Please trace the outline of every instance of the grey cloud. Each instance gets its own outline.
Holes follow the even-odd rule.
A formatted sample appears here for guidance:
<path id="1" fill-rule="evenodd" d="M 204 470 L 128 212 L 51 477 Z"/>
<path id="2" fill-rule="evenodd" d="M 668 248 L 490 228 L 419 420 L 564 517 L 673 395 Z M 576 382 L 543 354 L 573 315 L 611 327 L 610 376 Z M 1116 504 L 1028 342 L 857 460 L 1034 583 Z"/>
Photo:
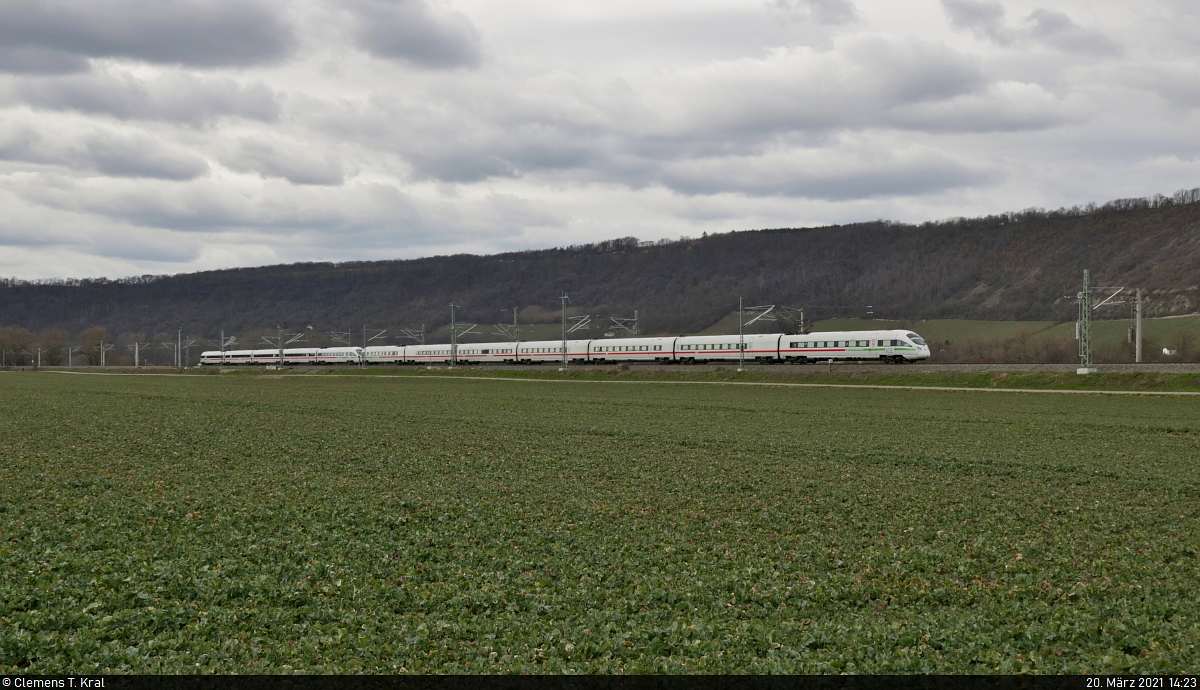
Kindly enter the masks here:
<path id="1" fill-rule="evenodd" d="M 1148 89 L 1154 92 L 1165 101 L 1173 106 L 1188 109 L 1200 107 L 1200 69 L 1192 65 L 1171 65 L 1139 64 L 1128 65 L 1117 71 L 1118 79 L 1133 88 Z"/>
<path id="2" fill-rule="evenodd" d="M 9 188 L 28 202 L 64 211 L 94 214 L 144 227 L 163 228 L 186 232 L 228 231 L 252 228 L 260 232 L 339 232 L 403 221 L 418 215 L 408 194 L 389 184 L 361 184 L 339 187 L 298 187 L 276 180 L 269 180 L 251 193 L 207 177 L 187 184 L 109 179 L 76 180 L 46 175 L 10 183 Z"/>
<path id="3" fill-rule="evenodd" d="M 349 6 L 356 16 L 355 36 L 359 47 L 378 57 L 403 61 L 423 67 L 436 69 L 471 68 L 481 64 L 480 33 L 466 16 L 458 12 L 438 6 L 429 0 L 358 0 Z"/>
<path id="4" fill-rule="evenodd" d="M 986 175 L 968 174 L 964 170 L 955 168 L 917 168 L 893 171 L 873 171 L 855 175 L 801 175 L 783 179 L 731 180 L 720 177 L 706 178 L 693 171 L 686 174 L 666 176 L 664 180 L 668 187 L 678 192 L 691 195 L 698 194 L 742 193 L 752 196 L 781 196 L 832 201 L 846 201 L 891 196 L 917 196 L 977 185 L 990 179 Z"/>
<path id="5" fill-rule="evenodd" d="M 447 182 L 468 183 L 496 177 L 519 177 L 529 172 L 573 169 L 593 165 L 602 165 L 605 145 L 597 137 L 598 132 L 566 123 L 554 126 L 519 128 L 513 131 L 489 130 L 467 140 L 414 141 L 405 146 L 405 156 L 418 176 Z"/>
<path id="6" fill-rule="evenodd" d="M 251 192 L 231 189 L 210 178 L 184 184 L 91 179 L 75 180 L 44 175 L 27 177 L 6 187 L 24 203 L 43 207 L 62 217 L 98 217 L 106 223 L 129 224 L 137 234 L 149 229 L 174 230 L 174 237 L 219 233 L 228 239 L 253 237 L 259 241 L 296 247 L 346 249 L 415 246 L 443 246 L 463 241 L 488 240 L 518 234 L 530 227 L 562 227 L 570 218 L 546 204 L 509 194 L 490 194 L 478 199 L 425 199 L 419 201 L 392 184 L 354 182 L 340 187 L 297 187 L 272 180 Z M 4 240 L 4 221 L 0 218 L 0 241 Z"/>
<path id="7" fill-rule="evenodd" d="M 859 15 L 857 7 L 848 0 L 771 0 L 769 6 L 781 11 L 790 19 L 810 20 L 819 24 L 833 25 L 846 23 L 855 20 Z"/>
<path id="8" fill-rule="evenodd" d="M 158 120 L 198 125 L 219 117 L 228 116 L 267 121 L 279 119 L 280 107 L 276 95 L 269 87 L 260 82 L 245 84 L 227 77 L 202 77 L 180 72 L 171 72 L 155 78 L 145 79 L 122 73 L 95 73 L 50 77 L 17 79 L 9 90 L 9 101 L 23 102 L 35 107 L 110 115 L 120 119 L 139 120 Z"/>
<path id="9" fill-rule="evenodd" d="M 64 166 L 73 170 L 88 171 L 115 177 L 140 177 L 179 180 L 193 179 L 206 173 L 209 169 L 206 161 L 188 150 L 167 144 L 156 138 L 139 132 L 124 133 L 102 130 L 94 130 L 79 134 L 58 132 L 52 137 L 46 136 L 32 126 L 6 123 L 0 126 L 0 159 L 56 166 Z"/>
<path id="10" fill-rule="evenodd" d="M 1014 82 L 1002 82 L 990 86 L 986 91 L 964 94 L 950 99 L 901 105 L 891 110 L 887 119 L 891 125 L 905 129 L 933 132 L 1008 132 L 1038 130 L 1070 121 L 1076 117 L 1058 98 L 1037 84 Z"/>
<path id="11" fill-rule="evenodd" d="M 171 263 L 180 263 L 194 261 L 202 254 L 203 244 L 195 238 L 173 232 L 167 233 L 145 229 L 132 231 L 125 229 L 121 232 L 108 234 L 94 238 L 94 242 L 89 249 L 92 253 L 99 256 L 136 261 Z"/>
<path id="12" fill-rule="evenodd" d="M 753 156 L 786 140 L 792 145 L 817 146 L 834 133 L 879 128 L 931 129 L 952 124 L 959 131 L 990 131 L 1044 126 L 1052 100 L 1025 93 L 991 93 L 977 59 L 935 43 L 868 36 L 843 40 L 832 50 L 780 49 L 763 58 L 726 61 L 682 74 L 674 80 L 677 110 L 673 116 L 652 112 L 626 87 L 615 104 L 609 88 L 575 93 L 573 98 L 538 99 L 516 94 L 506 83 L 479 83 L 469 89 L 469 97 L 376 99 L 365 105 L 342 104 L 324 112 L 311 108 L 315 126 L 338 138 L 399 155 L 416 178 L 467 184 L 493 178 L 545 175 L 560 181 L 615 183 L 636 188 L 660 183 L 663 164 L 716 157 Z"/>
<path id="13" fill-rule="evenodd" d="M 14 71 L 57 72 L 86 67 L 85 58 L 124 58 L 157 63 L 172 63 L 203 67 L 244 66 L 274 61 L 290 53 L 295 42 L 291 29 L 277 12 L 263 2 L 247 0 L 176 0 L 170 3 L 153 0 L 91 0 L 82 3 L 65 0 L 9 0 L 0 4 L 0 66 Z"/>
<path id="14" fill-rule="evenodd" d="M 714 141 L 765 141 L 783 133 L 828 131 L 876 126 L 886 121 L 889 110 L 905 104 L 942 100 L 981 90 L 988 85 L 977 58 L 957 53 L 942 45 L 916 40 L 889 40 L 878 37 L 864 37 L 849 41 L 828 53 L 805 49 L 778 51 L 766 60 L 728 62 L 696 75 L 691 86 L 697 92 L 691 99 L 690 121 L 685 129 Z"/>
<path id="15" fill-rule="evenodd" d="M 1033 38 L 1066 51 L 1107 55 L 1120 53 L 1120 46 L 1114 41 L 1100 33 L 1079 26 L 1065 14 L 1058 11 L 1038 8 L 1027 17 L 1026 22 L 1029 27 L 1029 33 Z"/>
<path id="16" fill-rule="evenodd" d="M 994 174 L 979 166 L 966 164 L 937 151 L 896 149 L 880 152 L 874 139 L 821 150 L 784 150 L 753 157 L 723 157 L 675 162 L 664 166 L 660 176 L 661 183 L 678 192 L 691 195 L 708 195 L 733 192 L 754 196 L 778 196 L 841 201 L 887 196 L 916 196 L 976 185 L 991 179 Z"/>
<path id="17" fill-rule="evenodd" d="M 132 227 L 102 217 L 86 216 L 71 212 L 55 211 L 28 205 L 17 199 L 5 199 L 7 213 L 0 221 L 0 246 L 11 248 L 30 248 L 44 252 L 51 247 L 85 253 L 94 263 L 97 257 L 119 258 L 138 261 L 163 262 L 181 262 L 194 260 L 200 256 L 202 246 L 196 238 L 177 233 L 156 229 Z"/>
<path id="18" fill-rule="evenodd" d="M 79 56 L 35 46 L 3 45 L 0 49 L 0 71 L 12 73 L 45 74 L 59 74 L 86 71 L 90 65 L 88 60 Z"/>
<path id="19" fill-rule="evenodd" d="M 346 177 L 345 167 L 339 157 L 332 153 L 316 153 L 299 144 L 281 144 L 261 138 L 246 137 L 240 141 L 236 150 L 222 159 L 223 164 L 235 171 L 257 173 L 267 177 L 277 177 L 286 179 L 296 184 L 309 185 L 341 185 Z"/>
<path id="20" fill-rule="evenodd" d="M 1039 43 L 1068 52 L 1099 54 L 1100 55 L 1120 53 L 1120 47 L 1116 42 L 1097 31 L 1080 27 L 1067 15 L 1059 11 L 1042 8 L 1035 9 L 1024 19 L 1024 28 L 1019 29 L 1008 26 L 1005 21 L 1005 10 L 1000 3 L 987 0 L 942 0 L 942 6 L 953 28 L 974 33 L 977 37 L 1005 46 L 1021 43 Z"/>
<path id="21" fill-rule="evenodd" d="M 1002 44 L 1011 43 L 1013 36 L 1004 24 L 1005 10 L 999 3 L 985 0 L 942 0 L 942 6 L 950 21 L 952 27 L 973 32 L 976 36 Z"/>

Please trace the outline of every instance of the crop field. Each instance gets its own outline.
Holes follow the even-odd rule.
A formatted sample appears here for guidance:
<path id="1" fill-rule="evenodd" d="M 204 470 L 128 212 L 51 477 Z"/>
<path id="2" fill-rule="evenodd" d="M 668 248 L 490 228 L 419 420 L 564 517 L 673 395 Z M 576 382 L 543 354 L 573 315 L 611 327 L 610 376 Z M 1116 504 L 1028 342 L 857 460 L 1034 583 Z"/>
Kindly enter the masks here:
<path id="1" fill-rule="evenodd" d="M 408 377 L 100 376 L 5 372 L 0 384 L 0 673 L 342 673 L 346 672 L 745 673 L 1090 673 L 1195 671 L 1200 660 L 1200 416 L 1195 398 L 474 380 Z"/>

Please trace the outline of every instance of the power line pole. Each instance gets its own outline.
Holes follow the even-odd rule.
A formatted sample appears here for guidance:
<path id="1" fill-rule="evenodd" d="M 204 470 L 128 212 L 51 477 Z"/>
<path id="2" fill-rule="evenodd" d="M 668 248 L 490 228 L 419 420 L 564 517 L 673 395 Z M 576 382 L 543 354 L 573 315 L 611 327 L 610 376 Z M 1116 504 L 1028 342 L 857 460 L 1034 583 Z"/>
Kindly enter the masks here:
<path id="1" fill-rule="evenodd" d="M 456 309 L 460 306 L 453 302 L 450 303 L 451 313 L 451 367 L 457 366 L 457 341 L 456 318 Z"/>
<path id="2" fill-rule="evenodd" d="M 1136 289 L 1136 311 L 1135 334 L 1135 362 L 1141 363 L 1143 360 L 1142 337 L 1142 308 L 1141 289 Z"/>
<path id="3" fill-rule="evenodd" d="M 132 348 L 134 352 L 135 362 L 135 367 L 140 367 L 140 343 L 135 339 Z"/>
<path id="4" fill-rule="evenodd" d="M 568 293 L 564 292 L 561 298 L 562 306 L 562 366 L 564 369 L 568 366 L 567 347 L 566 307 L 569 301 Z"/>
<path id="5" fill-rule="evenodd" d="M 738 314 L 739 334 L 739 363 L 738 372 L 744 372 L 744 336 L 743 313 L 743 297 L 739 297 L 739 310 Z"/>
<path id="6" fill-rule="evenodd" d="M 1084 374 L 1091 373 L 1093 361 L 1090 334 L 1091 297 L 1090 274 L 1089 270 L 1085 269 L 1083 290 L 1079 294 L 1080 316 L 1080 366 L 1077 373 Z"/>
<path id="7" fill-rule="evenodd" d="M 177 335 L 176 360 L 176 367 L 181 367 L 182 350 L 182 342 L 181 329 L 179 329 Z"/>

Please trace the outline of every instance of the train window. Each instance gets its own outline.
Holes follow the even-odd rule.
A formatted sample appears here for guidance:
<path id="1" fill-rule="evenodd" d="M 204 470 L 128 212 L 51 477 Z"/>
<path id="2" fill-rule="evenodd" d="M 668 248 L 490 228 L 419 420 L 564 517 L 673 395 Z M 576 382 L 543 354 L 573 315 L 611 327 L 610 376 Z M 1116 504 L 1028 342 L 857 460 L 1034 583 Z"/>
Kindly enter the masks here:
<path id="1" fill-rule="evenodd" d="M 661 345 L 657 345 L 653 347 L 655 351 L 660 351 L 662 350 L 662 346 Z"/>

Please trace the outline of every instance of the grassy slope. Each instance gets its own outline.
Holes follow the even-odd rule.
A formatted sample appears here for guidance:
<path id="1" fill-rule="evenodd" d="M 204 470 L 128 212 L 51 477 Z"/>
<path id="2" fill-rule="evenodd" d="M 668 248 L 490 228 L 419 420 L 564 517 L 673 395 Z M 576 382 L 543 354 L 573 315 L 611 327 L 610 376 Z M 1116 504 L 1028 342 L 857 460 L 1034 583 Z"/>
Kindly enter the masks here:
<path id="1" fill-rule="evenodd" d="M 1195 667 L 1200 632 L 1197 566 L 1200 428 L 1192 399 L 1041 396 L 861 390 L 561 385 L 406 378 L 84 377 L 3 374 L 0 480 L 5 487 L 0 524 L 0 667 L 21 673 L 354 671 L 713 672 L 1171 672 Z"/>

